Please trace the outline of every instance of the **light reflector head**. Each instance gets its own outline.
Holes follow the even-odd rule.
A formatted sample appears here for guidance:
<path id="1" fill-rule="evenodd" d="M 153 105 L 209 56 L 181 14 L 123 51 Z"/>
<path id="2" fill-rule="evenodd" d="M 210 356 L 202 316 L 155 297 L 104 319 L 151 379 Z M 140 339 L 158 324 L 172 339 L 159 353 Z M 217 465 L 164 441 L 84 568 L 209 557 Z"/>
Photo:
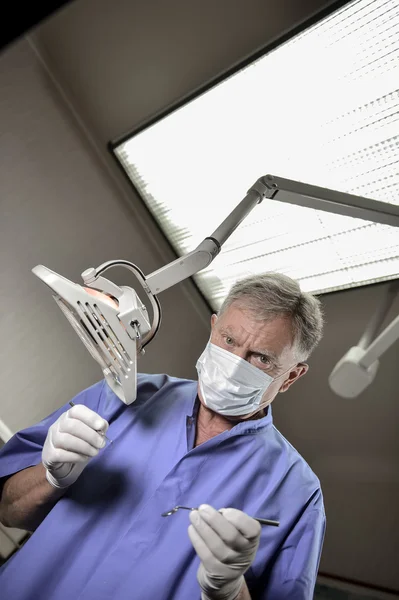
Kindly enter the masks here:
<path id="1" fill-rule="evenodd" d="M 111 299 L 106 295 L 96 290 L 90 290 L 72 282 L 42 265 L 38 265 L 31 271 L 52 290 L 53 296 L 58 305 L 92 356 L 100 366 L 102 370 L 107 383 L 117 396 L 126 404 L 131 404 L 136 398 L 137 372 L 136 368 L 137 354 L 137 339 L 133 339 L 119 319 L 119 305 L 124 294 L 128 294 L 130 300 L 136 296 L 139 307 L 140 301 L 131 288 L 117 288 L 120 293 L 118 300 Z"/>

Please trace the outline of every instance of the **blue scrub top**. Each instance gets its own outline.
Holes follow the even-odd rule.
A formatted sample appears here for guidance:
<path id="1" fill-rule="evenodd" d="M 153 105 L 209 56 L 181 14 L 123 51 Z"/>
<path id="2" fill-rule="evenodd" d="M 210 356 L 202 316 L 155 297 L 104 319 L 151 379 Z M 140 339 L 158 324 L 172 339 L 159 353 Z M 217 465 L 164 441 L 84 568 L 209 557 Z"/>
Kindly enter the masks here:
<path id="1" fill-rule="evenodd" d="M 109 421 L 108 437 L 113 440 L 88 465 L 79 478 L 67 491 L 24 545 L 0 570 L 0 596 L 11 600 L 200 600 L 200 591 L 196 578 L 199 560 L 188 537 L 189 515 L 183 510 L 165 519 L 160 514 L 177 505 L 196 506 L 206 502 L 216 508 L 233 507 L 252 515 L 281 521 L 279 527 L 263 526 L 260 544 L 255 560 L 245 577 L 253 599 L 273 599 L 308 600 L 312 598 L 325 530 L 325 515 L 319 481 L 304 460 L 273 426 L 270 407 L 267 416 L 262 419 L 239 423 L 233 428 L 194 448 L 196 413 L 198 409 L 197 382 L 160 375 L 138 375 L 138 399 L 130 406 L 125 406 L 102 380 L 73 399 L 76 404 L 83 403 Z M 0 451 L 0 478 L 5 477 L 39 463 L 48 428 L 70 406 L 67 404 L 39 423 L 16 434 Z"/>

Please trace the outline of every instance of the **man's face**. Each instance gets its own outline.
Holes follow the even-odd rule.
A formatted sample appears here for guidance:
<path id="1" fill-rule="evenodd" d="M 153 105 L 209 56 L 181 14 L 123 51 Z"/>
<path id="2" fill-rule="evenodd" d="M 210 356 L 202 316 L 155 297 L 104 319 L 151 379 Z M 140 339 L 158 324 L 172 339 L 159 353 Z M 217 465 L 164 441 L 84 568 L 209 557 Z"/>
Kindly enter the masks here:
<path id="1" fill-rule="evenodd" d="M 269 375 L 274 379 L 264 394 L 260 408 L 256 412 L 263 409 L 271 403 L 278 392 L 285 392 L 296 380 L 307 372 L 308 368 L 306 364 L 298 362 L 293 345 L 292 325 L 289 318 L 282 316 L 278 316 L 268 321 L 255 320 L 253 314 L 235 302 L 219 317 L 213 314 L 211 322 L 212 327 L 210 342 L 240 357 Z M 241 418 L 250 418 L 254 412 Z"/>

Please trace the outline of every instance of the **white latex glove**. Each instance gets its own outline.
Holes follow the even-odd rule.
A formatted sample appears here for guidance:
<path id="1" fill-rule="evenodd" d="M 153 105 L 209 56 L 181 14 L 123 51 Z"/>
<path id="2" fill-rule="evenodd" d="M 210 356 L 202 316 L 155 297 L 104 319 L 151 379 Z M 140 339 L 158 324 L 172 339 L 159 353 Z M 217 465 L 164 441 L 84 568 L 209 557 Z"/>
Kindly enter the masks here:
<path id="1" fill-rule="evenodd" d="M 42 462 L 46 470 L 47 481 L 56 488 L 66 488 L 75 482 L 92 457 L 96 456 L 101 448 L 105 447 L 104 435 L 109 425 L 102 417 L 84 405 L 75 405 L 61 415 L 49 429 L 42 452 Z"/>
<path id="2" fill-rule="evenodd" d="M 197 576 L 198 581 L 202 591 L 202 600 L 233 600 L 237 597 L 244 582 L 244 575 L 254 560 L 259 544 L 261 529 L 260 524 L 243 512 L 232 508 L 223 509 L 219 512 L 207 505 L 200 505 L 199 510 L 190 512 L 191 524 L 188 531 L 192 543 L 201 561 Z"/>

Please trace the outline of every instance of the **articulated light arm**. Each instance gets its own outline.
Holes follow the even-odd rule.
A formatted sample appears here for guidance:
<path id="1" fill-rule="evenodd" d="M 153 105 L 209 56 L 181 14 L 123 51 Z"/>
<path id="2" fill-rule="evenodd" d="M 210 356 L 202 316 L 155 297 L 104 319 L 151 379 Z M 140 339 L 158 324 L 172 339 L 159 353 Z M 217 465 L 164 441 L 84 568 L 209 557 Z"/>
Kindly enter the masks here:
<path id="1" fill-rule="evenodd" d="M 154 272 L 146 278 L 147 284 L 153 294 L 157 294 L 200 271 L 208 266 L 220 251 L 221 247 L 256 205 L 260 203 L 264 198 L 297 205 L 389 225 L 399 226 L 399 206 L 303 183 L 271 175 L 267 175 L 260 178 L 248 191 L 246 196 L 230 214 L 209 237 L 205 238 L 195 250 Z"/>
<path id="2" fill-rule="evenodd" d="M 360 361 L 361 366 L 367 369 L 385 353 L 399 338 L 399 314 L 378 336 L 365 350 L 362 358 Z"/>
<path id="3" fill-rule="evenodd" d="M 260 203 L 267 194 L 268 188 L 258 181 L 250 188 L 245 197 L 229 215 L 210 236 L 204 239 L 195 250 L 147 276 L 146 281 L 148 286 L 153 294 L 157 294 L 200 271 L 208 266 L 219 253 L 223 244 L 231 235 L 256 205 Z"/>
<path id="4" fill-rule="evenodd" d="M 395 226 L 399 226 L 399 207 L 381 202 L 269 175 L 265 175 L 256 181 L 245 197 L 211 235 L 203 240 L 196 249 L 147 276 L 134 264 L 125 260 L 108 261 L 97 268 L 87 269 L 82 275 L 84 287 L 70 281 L 41 265 L 34 268 L 33 272 L 51 289 L 55 300 L 95 360 L 99 363 L 110 386 L 123 402 L 129 404 L 136 399 L 136 357 L 155 336 L 159 328 L 161 317 L 160 305 L 156 295 L 206 268 L 220 252 L 222 246 L 256 205 L 266 198 Z M 132 271 L 151 304 L 153 315 L 151 322 L 146 308 L 135 291 L 130 287 L 117 285 L 104 277 L 104 272 L 113 267 L 124 267 Z M 364 354 L 363 359 L 372 358 L 383 352 L 398 337 L 398 324 L 394 321 L 387 334 L 381 334 Z"/>
<path id="5" fill-rule="evenodd" d="M 358 218 L 377 223 L 399 227 L 399 206 L 367 198 L 294 181 L 271 175 L 267 175 L 259 180 L 270 186 L 274 193 L 267 194 L 269 198 L 279 201 L 351 217 Z"/>

